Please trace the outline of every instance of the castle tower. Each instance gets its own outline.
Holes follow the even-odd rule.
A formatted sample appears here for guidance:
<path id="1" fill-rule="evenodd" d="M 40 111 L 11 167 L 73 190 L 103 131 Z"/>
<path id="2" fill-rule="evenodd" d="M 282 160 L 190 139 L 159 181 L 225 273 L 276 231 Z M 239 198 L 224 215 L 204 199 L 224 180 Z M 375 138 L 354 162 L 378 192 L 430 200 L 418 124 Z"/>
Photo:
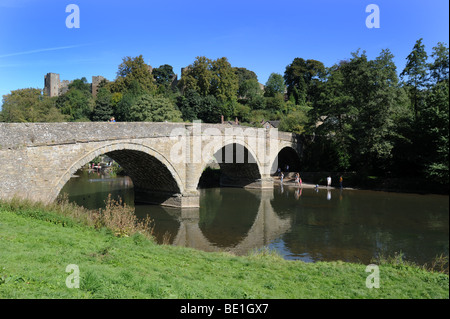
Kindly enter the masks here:
<path id="1" fill-rule="evenodd" d="M 60 75 L 55 73 L 48 73 L 44 78 L 44 92 L 50 97 L 58 96 L 59 95 L 60 81 Z"/>
<path id="2" fill-rule="evenodd" d="M 92 78 L 91 91 L 93 96 L 96 97 L 97 95 L 99 85 L 101 82 L 101 81 L 105 79 L 104 77 L 100 76 L 92 76 Z"/>

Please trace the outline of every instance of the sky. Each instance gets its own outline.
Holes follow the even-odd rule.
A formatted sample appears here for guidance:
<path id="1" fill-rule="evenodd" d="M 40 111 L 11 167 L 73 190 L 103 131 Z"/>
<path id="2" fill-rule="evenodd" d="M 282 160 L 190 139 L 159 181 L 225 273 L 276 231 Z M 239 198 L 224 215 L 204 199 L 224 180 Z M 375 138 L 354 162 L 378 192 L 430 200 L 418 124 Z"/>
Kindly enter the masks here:
<path id="1" fill-rule="evenodd" d="M 180 77 L 181 68 L 194 62 L 197 56 L 205 56 L 211 59 L 226 57 L 233 67 L 244 67 L 256 73 L 259 82 L 265 84 L 270 74 L 274 72 L 283 75 L 286 67 L 297 57 L 322 61 L 327 68 L 349 57 L 359 49 L 365 50 L 369 59 L 375 59 L 383 49 L 389 49 L 395 56 L 394 60 L 399 73 L 403 70 L 407 57 L 417 40 L 421 38 L 429 56 L 438 42 L 449 43 L 449 0 L 308 0 L 280 0 L 274 1 L 258 0 L 174 0 L 170 1 L 140 0 L 113 1 L 109 0 L 0 0 L 0 97 L 20 88 L 44 88 L 44 75 L 51 72 L 60 74 L 61 80 L 71 80 L 84 77 L 91 83 L 92 76 L 100 75 L 114 81 L 119 64 L 125 56 L 135 57 L 142 54 L 146 63 L 155 68 L 168 63 Z M 79 28 L 68 28 L 66 20 L 74 12 L 65 10 L 71 3 L 79 7 Z M 377 13 L 365 10 L 371 3 L 379 7 L 379 28 L 368 28 L 366 23 L 367 17 Z"/>

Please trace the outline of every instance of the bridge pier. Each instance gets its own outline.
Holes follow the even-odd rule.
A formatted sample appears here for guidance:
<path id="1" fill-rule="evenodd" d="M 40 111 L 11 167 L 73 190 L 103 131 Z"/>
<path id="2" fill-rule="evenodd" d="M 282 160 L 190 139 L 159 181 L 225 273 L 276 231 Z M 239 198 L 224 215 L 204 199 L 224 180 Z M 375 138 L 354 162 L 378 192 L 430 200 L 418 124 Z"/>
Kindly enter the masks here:
<path id="1" fill-rule="evenodd" d="M 137 203 L 158 205 L 170 207 L 187 208 L 195 207 L 199 207 L 200 200 L 198 192 L 196 193 L 174 193 L 160 192 L 135 188 L 134 192 L 135 194 L 135 202 Z"/>
<path id="2" fill-rule="evenodd" d="M 137 194 L 137 200 L 148 201 L 161 205 L 180 207 L 199 207 L 198 183 L 204 169 L 213 157 L 225 159 L 224 163 L 218 161 L 223 175 L 223 185 L 250 188 L 271 188 L 273 184 L 269 165 L 276 168 L 277 155 L 284 148 L 291 148 L 293 152 L 285 152 L 287 156 L 301 152 L 301 144 L 296 136 L 290 133 L 272 134 L 273 129 L 260 133 L 260 129 L 240 127 L 231 131 L 229 125 L 213 124 L 204 124 L 191 131 L 186 123 L 150 123 L 146 122 L 132 123 L 115 123 L 87 122 L 85 123 L 0 123 L 0 199 L 8 200 L 15 197 L 48 203 L 54 201 L 66 183 L 78 170 L 98 156 L 105 154 L 112 158 L 122 166 L 132 180 Z M 233 156 L 229 159 L 229 150 Z"/>

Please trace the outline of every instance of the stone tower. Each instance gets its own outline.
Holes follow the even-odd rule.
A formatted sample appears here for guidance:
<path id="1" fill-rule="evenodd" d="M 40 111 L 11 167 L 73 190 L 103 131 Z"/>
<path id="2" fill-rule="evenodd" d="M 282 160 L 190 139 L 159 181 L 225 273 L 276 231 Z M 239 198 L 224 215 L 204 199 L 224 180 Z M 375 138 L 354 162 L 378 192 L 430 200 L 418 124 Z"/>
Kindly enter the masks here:
<path id="1" fill-rule="evenodd" d="M 97 95 L 98 87 L 102 80 L 106 79 L 105 78 L 101 76 L 92 76 L 92 80 L 91 89 L 92 94 L 95 98 Z"/>
<path id="2" fill-rule="evenodd" d="M 44 92 L 50 97 L 58 96 L 59 95 L 60 81 L 60 75 L 55 73 L 47 73 L 49 74 L 45 75 L 44 81 L 45 83 L 44 88 Z"/>

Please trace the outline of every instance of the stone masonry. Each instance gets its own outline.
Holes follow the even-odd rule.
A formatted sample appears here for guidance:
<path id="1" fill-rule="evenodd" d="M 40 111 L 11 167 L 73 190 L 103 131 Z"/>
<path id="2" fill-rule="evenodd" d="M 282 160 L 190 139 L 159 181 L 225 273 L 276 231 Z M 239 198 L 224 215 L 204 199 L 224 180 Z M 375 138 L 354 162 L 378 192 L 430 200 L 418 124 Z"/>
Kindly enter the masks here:
<path id="1" fill-rule="evenodd" d="M 23 198 L 35 201 L 50 202 L 56 199 L 62 188 L 76 171 L 99 155 L 105 154 L 112 158 L 122 166 L 133 181 L 137 198 L 145 199 L 156 204 L 180 207 L 199 207 L 198 183 L 203 171 L 213 158 L 219 159 L 219 165 L 227 177 L 226 182 L 230 185 L 252 188 L 270 188 L 274 185 L 270 174 L 276 170 L 278 153 L 284 148 L 291 148 L 301 155 L 302 146 L 295 134 L 279 132 L 275 129 L 232 128 L 228 125 L 214 124 L 178 123 L 119 123 L 88 122 L 80 123 L 0 123 L 0 199 Z M 230 133 L 230 129 L 235 129 L 234 135 Z M 230 156 L 230 150 L 234 150 Z"/>

